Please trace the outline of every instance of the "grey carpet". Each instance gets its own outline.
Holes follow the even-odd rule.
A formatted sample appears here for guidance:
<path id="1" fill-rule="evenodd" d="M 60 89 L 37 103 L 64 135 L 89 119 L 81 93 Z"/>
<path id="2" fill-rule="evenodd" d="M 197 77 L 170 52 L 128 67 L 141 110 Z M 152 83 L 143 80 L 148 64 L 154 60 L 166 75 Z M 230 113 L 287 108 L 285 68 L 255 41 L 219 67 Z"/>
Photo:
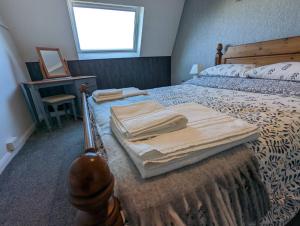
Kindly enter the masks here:
<path id="1" fill-rule="evenodd" d="M 64 129 L 55 129 L 51 134 L 42 129 L 36 131 L 19 153 L 7 167 L 0 177 L 0 225 L 11 226 L 64 226 L 73 225 L 73 221 L 75 214 L 75 209 L 69 204 L 67 194 L 67 180 L 68 170 L 72 161 L 82 153 L 83 149 L 83 135 L 81 121 L 74 122 L 70 120 L 64 122 Z"/>
<path id="2" fill-rule="evenodd" d="M 68 170 L 72 161 L 82 153 L 83 149 L 83 133 L 81 121 L 64 121 L 64 128 L 55 130 L 51 133 L 46 132 L 45 129 L 38 129 L 35 133 L 28 141 L 20 152 L 5 170 L 0 177 L 0 225 L 9 226 L 69 226 L 74 224 L 73 220 L 75 216 L 75 210 L 68 201 L 67 194 L 67 180 Z M 296 226 L 300 225 L 300 214 L 287 226 Z"/>

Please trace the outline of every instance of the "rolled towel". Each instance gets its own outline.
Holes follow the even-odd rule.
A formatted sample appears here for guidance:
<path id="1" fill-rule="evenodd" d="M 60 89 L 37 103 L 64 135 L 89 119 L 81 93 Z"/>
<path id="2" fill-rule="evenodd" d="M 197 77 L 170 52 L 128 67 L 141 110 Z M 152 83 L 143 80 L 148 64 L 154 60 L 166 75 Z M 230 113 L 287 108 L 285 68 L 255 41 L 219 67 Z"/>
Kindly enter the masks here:
<path id="1" fill-rule="evenodd" d="M 166 109 L 159 104 L 149 101 L 128 106 L 116 107 L 111 107 L 112 116 L 112 120 L 123 137 L 131 141 L 136 141 L 151 138 L 163 134 L 183 129 L 186 127 L 188 121 L 186 117 L 173 111 Z"/>

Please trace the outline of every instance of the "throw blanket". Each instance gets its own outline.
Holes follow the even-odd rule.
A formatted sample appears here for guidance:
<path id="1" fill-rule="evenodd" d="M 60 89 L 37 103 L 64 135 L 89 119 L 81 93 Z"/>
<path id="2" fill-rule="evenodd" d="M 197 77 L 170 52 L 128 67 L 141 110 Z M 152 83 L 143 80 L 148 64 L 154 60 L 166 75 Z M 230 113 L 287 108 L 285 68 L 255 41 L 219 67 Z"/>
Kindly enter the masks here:
<path id="1" fill-rule="evenodd" d="M 269 206 L 268 197 L 264 186 L 260 181 L 257 162 L 249 150 L 242 145 L 212 158 L 208 158 L 200 163 L 183 168 L 169 173 L 165 175 L 145 180 L 141 178 L 132 161 L 111 133 L 109 122 L 111 106 L 116 106 L 125 105 L 151 99 L 148 97 L 140 96 L 106 103 L 99 105 L 90 100 L 95 117 L 96 124 L 106 149 L 110 168 L 116 179 L 116 194 L 119 199 L 127 217 L 128 221 L 131 226 L 143 225 L 147 226 L 168 225 L 218 225 L 222 226 L 241 225 L 247 225 L 256 221 L 265 214 Z"/>
<path id="2" fill-rule="evenodd" d="M 126 106 L 116 106 L 111 108 L 112 120 L 121 137 L 123 137 L 131 141 L 135 141 L 147 139 L 163 134 L 182 129 L 186 127 L 188 119 L 182 115 L 168 109 L 166 109 L 161 105 L 155 102 L 150 102 L 148 101 Z"/>
<path id="3" fill-rule="evenodd" d="M 258 168 L 257 161 L 249 151 L 243 146 L 238 147 L 211 159 L 207 159 L 199 164 L 193 165 L 150 180 L 143 181 L 129 158 L 119 146 L 115 139 L 111 136 L 104 135 L 105 142 L 105 146 L 115 148 L 107 150 L 110 168 L 116 179 L 117 183 L 115 189 L 115 194 L 119 199 L 124 210 L 130 226 L 157 226 L 170 225 L 179 226 L 208 225 L 223 226 L 248 225 L 264 216 L 269 207 L 269 203 L 268 196 L 258 174 Z"/>

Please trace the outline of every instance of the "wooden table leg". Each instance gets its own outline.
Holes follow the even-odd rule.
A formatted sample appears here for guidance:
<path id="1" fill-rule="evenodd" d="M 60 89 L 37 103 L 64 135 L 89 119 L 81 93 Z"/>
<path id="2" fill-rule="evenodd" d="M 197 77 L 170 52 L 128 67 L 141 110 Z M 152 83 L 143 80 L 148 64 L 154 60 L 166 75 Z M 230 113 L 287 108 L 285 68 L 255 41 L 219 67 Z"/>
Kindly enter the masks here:
<path id="1" fill-rule="evenodd" d="M 77 114 L 75 104 L 75 100 L 72 100 L 71 105 L 73 113 L 74 119 L 76 122 L 77 118 Z"/>
<path id="2" fill-rule="evenodd" d="M 38 122 L 39 120 L 37 116 L 35 115 L 34 111 L 34 107 L 31 103 L 30 98 L 26 89 L 25 85 L 23 84 L 19 85 L 21 86 L 21 89 L 23 93 L 25 100 L 31 114 L 32 118 L 34 121 L 34 123 Z M 31 96 L 31 92 L 29 88 L 29 90 Z"/>
<path id="3" fill-rule="evenodd" d="M 48 130 L 51 131 L 51 126 L 49 121 L 43 104 L 42 99 L 40 95 L 39 90 L 35 88 L 31 88 L 32 95 L 33 95 L 35 99 L 35 103 L 37 110 L 38 114 L 38 118 L 40 116 L 39 113 L 43 114 L 42 115 L 42 119 L 45 120 L 46 125 Z"/>

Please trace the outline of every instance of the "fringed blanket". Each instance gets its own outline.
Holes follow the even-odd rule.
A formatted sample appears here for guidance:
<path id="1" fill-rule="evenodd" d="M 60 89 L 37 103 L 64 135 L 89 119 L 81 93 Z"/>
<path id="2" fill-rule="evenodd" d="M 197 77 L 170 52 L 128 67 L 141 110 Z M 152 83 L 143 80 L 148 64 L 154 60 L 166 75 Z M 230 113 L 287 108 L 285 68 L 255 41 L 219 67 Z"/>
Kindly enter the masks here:
<path id="1" fill-rule="evenodd" d="M 174 171 L 165 175 L 146 180 L 142 179 L 134 165 L 126 153 L 112 134 L 109 125 L 109 111 L 111 103 L 102 104 L 100 109 L 90 101 L 93 107 L 99 133 L 106 149 L 110 168 L 116 179 L 115 192 L 120 201 L 128 220 L 129 225 L 133 226 L 144 225 L 142 226 L 185 225 L 218 225 L 222 226 L 243 225 L 248 225 L 251 223 L 256 223 L 260 218 L 266 214 L 269 206 L 269 199 L 266 190 L 259 177 L 257 161 L 252 153 L 244 146 L 240 146 L 218 156 L 205 160 L 200 163 Z M 146 99 L 144 97 L 136 97 L 125 100 L 115 101 L 113 105 L 122 105 Z"/>
<path id="2" fill-rule="evenodd" d="M 269 207 L 269 199 L 266 190 L 259 177 L 257 161 L 244 145 L 230 151 L 226 154 L 219 155 L 211 159 L 206 160 L 198 164 L 178 170 L 168 174 L 148 180 L 143 180 L 129 158 L 126 155 L 118 146 L 115 139 L 109 136 L 104 138 L 106 147 L 115 147 L 107 150 L 110 168 L 116 179 L 116 195 L 119 199 L 125 211 L 130 226 L 142 226 L 185 225 L 190 226 L 195 225 L 208 225 L 223 226 L 246 225 L 258 221 L 261 217 L 265 215 Z"/>

